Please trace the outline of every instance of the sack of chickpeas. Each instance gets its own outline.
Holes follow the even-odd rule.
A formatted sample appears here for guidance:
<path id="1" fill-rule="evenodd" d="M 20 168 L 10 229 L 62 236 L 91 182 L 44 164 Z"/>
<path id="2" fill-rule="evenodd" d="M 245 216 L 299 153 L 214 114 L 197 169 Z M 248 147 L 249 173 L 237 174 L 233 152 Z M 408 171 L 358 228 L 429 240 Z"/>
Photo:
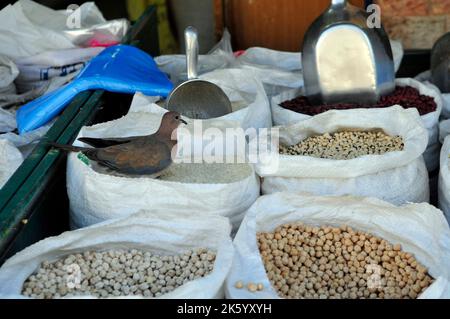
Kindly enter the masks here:
<path id="1" fill-rule="evenodd" d="M 320 197 L 295 193 L 278 193 L 260 197 L 248 211 L 234 240 L 235 253 L 231 270 L 226 281 L 226 298 L 252 299 L 257 298 L 406 298 L 450 298 L 449 268 L 450 260 L 450 230 L 441 211 L 426 203 L 397 206 L 372 198 L 324 196 Z"/>
<path id="2" fill-rule="evenodd" d="M 273 156 L 268 160 L 256 164 L 256 171 L 262 178 L 262 194 L 287 191 L 308 192 L 317 195 L 354 195 L 380 198 L 394 204 L 402 204 L 408 202 L 429 202 L 428 174 L 422 156 L 427 144 L 427 133 L 416 110 L 396 106 L 383 109 L 360 109 L 336 111 L 329 111 L 293 125 L 279 127 L 279 156 Z"/>
<path id="3" fill-rule="evenodd" d="M 450 151 L 450 136 L 447 136 L 444 141 L 441 151 L 440 166 L 438 186 L 438 201 L 439 207 L 444 213 L 446 217 L 448 222 L 450 223 L 450 167 L 449 163 Z"/>
<path id="4" fill-rule="evenodd" d="M 68 155 L 67 180 L 67 187 L 70 204 L 71 226 L 75 228 L 84 227 L 110 219 L 125 217 L 142 209 L 152 207 L 162 210 L 177 210 L 195 215 L 199 212 L 228 217 L 236 231 L 243 217 L 243 213 L 260 196 L 260 182 L 252 166 L 247 163 L 197 163 L 175 162 L 158 178 L 143 176 L 119 176 L 95 164 L 80 153 L 72 153 Z M 154 133 L 159 127 L 163 113 L 151 111 L 148 106 L 138 104 L 133 105 L 128 114 L 120 119 L 82 128 L 78 137 L 95 137 L 100 138 L 148 135 Z M 234 121 L 211 120 L 204 122 L 204 127 L 224 128 L 233 126 Z M 183 149 L 183 133 L 178 133 L 178 150 Z M 186 127 L 190 132 L 193 120 L 186 119 L 190 123 Z M 73 145 L 84 146 L 82 142 L 76 141 Z"/>
<path id="5" fill-rule="evenodd" d="M 231 266 L 233 255 L 233 248 L 230 236 L 230 225 L 228 219 L 218 216 L 205 216 L 199 213 L 193 216 L 180 216 L 178 212 L 153 210 L 139 212 L 128 218 L 110 221 L 79 230 L 65 232 L 59 236 L 47 238 L 25 249 L 6 261 L 0 269 L 0 298 L 158 298 L 195 299 L 224 298 L 224 282 Z"/>
<path id="6" fill-rule="evenodd" d="M 400 105 L 405 108 L 415 108 L 419 111 L 423 123 L 428 132 L 429 138 L 427 147 L 424 156 L 428 171 L 432 172 L 439 167 L 439 152 L 440 148 L 439 139 L 439 118 L 441 114 L 443 106 L 442 96 L 437 88 L 433 85 L 429 83 L 422 83 L 414 79 L 408 78 L 401 78 L 396 80 L 397 87 L 393 93 L 384 97 L 375 105 L 363 105 L 342 103 L 330 105 L 312 105 L 304 95 L 303 89 L 288 90 L 272 98 L 271 102 L 272 116 L 274 125 L 287 125 L 299 122 L 330 110 L 344 110 L 360 108 L 367 108 L 372 109 L 388 107 L 394 105 Z"/>

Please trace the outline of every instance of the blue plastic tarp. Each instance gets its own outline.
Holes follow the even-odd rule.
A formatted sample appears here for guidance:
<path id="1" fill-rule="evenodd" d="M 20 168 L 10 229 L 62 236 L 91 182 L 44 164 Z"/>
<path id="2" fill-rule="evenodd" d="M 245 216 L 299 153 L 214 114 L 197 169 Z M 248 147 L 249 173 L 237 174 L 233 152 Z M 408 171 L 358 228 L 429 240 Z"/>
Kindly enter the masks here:
<path id="1" fill-rule="evenodd" d="M 146 95 L 167 97 L 173 88 L 173 85 L 164 73 L 159 70 L 156 64 L 151 56 L 135 47 L 124 45 L 118 45 L 107 48 L 94 58 L 89 63 L 72 82 L 50 93 L 40 97 L 26 104 L 19 109 L 16 114 L 17 125 L 20 134 L 34 130 L 46 124 L 59 114 L 78 93 L 88 90 L 101 89 L 113 92 L 133 94 L 137 92 L 141 92 Z"/>

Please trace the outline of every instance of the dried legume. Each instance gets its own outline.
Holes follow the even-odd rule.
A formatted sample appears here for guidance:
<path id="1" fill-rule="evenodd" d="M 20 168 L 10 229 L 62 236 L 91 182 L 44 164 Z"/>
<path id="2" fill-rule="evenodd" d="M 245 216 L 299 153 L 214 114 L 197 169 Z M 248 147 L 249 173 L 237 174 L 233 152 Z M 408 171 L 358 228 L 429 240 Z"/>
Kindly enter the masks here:
<path id="1" fill-rule="evenodd" d="M 433 281 L 426 268 L 417 261 L 412 254 L 402 251 L 400 244 L 394 245 L 376 236 L 344 226 L 338 228 L 327 226 L 320 227 L 296 223 L 279 226 L 272 232 L 263 232 L 257 234 L 258 247 L 270 282 L 280 296 L 284 298 L 331 298 L 335 299 L 348 298 L 354 299 L 361 298 L 417 298 Z"/>
<path id="2" fill-rule="evenodd" d="M 88 251 L 69 255 L 55 262 L 45 261 L 41 264 L 39 269 L 26 280 L 23 286 L 22 294 L 34 298 L 46 299 L 72 296 L 89 295 L 102 298 L 132 295 L 136 296 L 157 297 L 170 292 L 189 281 L 203 277 L 209 274 L 213 269 L 216 256 L 215 252 L 201 248 L 178 255 L 171 255 L 163 256 L 135 249 L 129 250 L 111 250 L 103 252 Z"/>
<path id="3" fill-rule="evenodd" d="M 336 159 L 340 160 L 345 159 L 351 159 L 366 155 L 379 155 L 394 151 L 402 151 L 404 147 L 403 139 L 399 136 L 392 137 L 381 132 L 368 132 L 347 131 L 328 134 L 330 133 L 310 137 L 295 145 L 290 146 L 280 145 L 280 154 L 289 155 L 297 155 L 310 156 L 319 158 Z"/>
<path id="4" fill-rule="evenodd" d="M 399 104 L 404 108 L 416 108 L 419 112 L 421 116 L 435 111 L 437 107 L 436 103 L 432 97 L 420 94 L 418 90 L 412 87 L 408 86 L 401 87 L 397 86 L 394 92 L 389 95 L 382 97 L 378 103 L 374 105 L 367 105 L 355 103 L 345 103 L 314 105 L 304 96 L 300 96 L 291 100 L 286 101 L 280 104 L 280 106 L 298 113 L 309 115 L 316 115 L 327 111 L 336 109 L 337 110 L 364 108 L 383 108 Z"/>

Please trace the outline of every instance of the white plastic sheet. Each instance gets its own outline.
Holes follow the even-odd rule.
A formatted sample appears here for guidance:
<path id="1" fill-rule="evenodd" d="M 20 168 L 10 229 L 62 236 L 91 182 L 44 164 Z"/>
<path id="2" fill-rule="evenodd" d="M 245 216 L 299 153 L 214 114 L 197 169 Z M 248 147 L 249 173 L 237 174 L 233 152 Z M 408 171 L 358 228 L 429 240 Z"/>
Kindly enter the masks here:
<path id="1" fill-rule="evenodd" d="M 69 49 L 78 46 L 96 45 L 89 42 L 98 38 L 99 43 L 111 41 L 119 41 L 125 34 L 128 28 L 128 22 L 123 19 L 106 21 L 99 10 L 93 2 L 88 2 L 81 5 L 77 14 L 80 13 L 79 26 L 72 26 L 68 25 L 69 13 L 65 11 L 56 11 L 29 0 L 19 0 L 15 4 L 7 6 L 0 11 L 0 53 L 14 59 L 31 56 L 47 51 L 62 49 Z"/>

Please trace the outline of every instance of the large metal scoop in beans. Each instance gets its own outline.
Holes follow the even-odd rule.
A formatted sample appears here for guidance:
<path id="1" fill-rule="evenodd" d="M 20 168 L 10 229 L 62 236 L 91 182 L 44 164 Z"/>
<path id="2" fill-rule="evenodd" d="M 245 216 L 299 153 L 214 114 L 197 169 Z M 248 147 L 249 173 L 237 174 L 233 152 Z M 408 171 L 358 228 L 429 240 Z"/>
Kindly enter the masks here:
<path id="1" fill-rule="evenodd" d="M 167 99 L 166 106 L 168 110 L 177 112 L 190 118 L 197 119 L 206 119 L 219 117 L 231 113 L 232 109 L 230 101 L 220 87 L 210 82 L 198 79 L 197 78 L 198 48 L 198 39 L 197 30 L 192 27 L 187 27 L 185 31 L 187 72 L 188 80 L 174 89 Z"/>
<path id="2" fill-rule="evenodd" d="M 304 72 L 305 92 L 309 100 L 316 104 L 325 103 L 357 102 L 367 104 L 376 103 L 381 96 L 391 93 L 395 87 L 395 75 L 392 51 L 388 37 L 382 26 L 371 26 L 372 20 L 365 11 L 349 4 L 344 0 L 332 0 L 331 5 L 320 17 L 315 20 L 306 33 L 303 44 L 302 64 Z"/>

